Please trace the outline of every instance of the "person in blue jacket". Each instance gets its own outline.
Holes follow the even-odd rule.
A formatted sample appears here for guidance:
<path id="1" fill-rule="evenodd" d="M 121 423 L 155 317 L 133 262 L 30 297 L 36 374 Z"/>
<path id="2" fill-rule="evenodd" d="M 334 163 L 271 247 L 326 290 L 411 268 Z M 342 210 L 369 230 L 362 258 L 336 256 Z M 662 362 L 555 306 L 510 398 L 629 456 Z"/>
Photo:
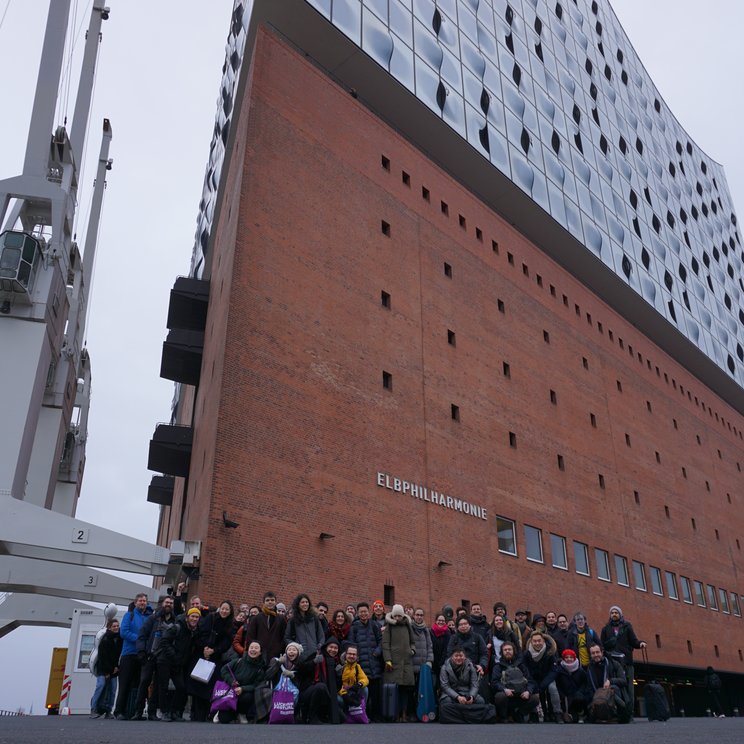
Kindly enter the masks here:
<path id="1" fill-rule="evenodd" d="M 131 690 L 137 688 L 140 679 L 141 667 L 137 651 L 137 639 L 147 616 L 153 613 L 153 609 L 148 603 L 146 594 L 140 593 L 135 598 L 128 611 L 123 617 L 120 624 L 120 633 L 123 642 L 119 668 L 119 686 L 114 716 L 119 720 L 125 720 L 129 718 L 128 703 Z"/>

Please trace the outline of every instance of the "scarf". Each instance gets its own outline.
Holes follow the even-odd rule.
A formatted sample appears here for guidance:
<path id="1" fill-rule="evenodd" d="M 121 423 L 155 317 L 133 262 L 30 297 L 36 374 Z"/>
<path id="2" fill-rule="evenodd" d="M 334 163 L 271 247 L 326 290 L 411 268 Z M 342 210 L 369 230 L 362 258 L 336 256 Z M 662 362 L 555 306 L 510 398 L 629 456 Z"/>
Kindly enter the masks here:
<path id="1" fill-rule="evenodd" d="M 333 636 L 337 638 L 339 641 L 343 641 L 347 639 L 350 629 L 350 625 L 347 621 L 342 625 L 338 625 L 332 620 L 328 622 L 329 629 Z"/>
<path id="2" fill-rule="evenodd" d="M 425 629 L 426 627 L 425 623 L 423 622 L 417 622 L 414 620 L 412 620 L 412 626 L 419 629 Z"/>
<path id="3" fill-rule="evenodd" d="M 565 660 L 561 661 L 561 665 L 567 672 L 572 673 L 576 672 L 579 669 L 580 665 L 578 658 L 575 658 L 574 661 L 569 663 Z"/>
<path id="4" fill-rule="evenodd" d="M 547 648 L 547 644 L 543 645 L 542 649 L 538 652 L 534 649 L 531 643 L 528 647 L 528 650 L 533 661 L 538 662 L 542 658 L 545 653 Z"/>
<path id="5" fill-rule="evenodd" d="M 279 614 L 273 609 L 269 609 L 268 607 L 264 606 L 262 609 L 263 614 L 267 616 L 271 616 L 275 617 Z"/>
<path id="6" fill-rule="evenodd" d="M 447 625 L 441 625 L 433 624 L 431 627 L 431 632 L 437 639 L 441 638 L 449 633 L 449 629 Z"/>
<path id="7" fill-rule="evenodd" d="M 327 681 L 327 676 L 326 657 L 324 653 L 322 660 L 319 664 L 315 664 L 314 683 L 323 682 Z"/>

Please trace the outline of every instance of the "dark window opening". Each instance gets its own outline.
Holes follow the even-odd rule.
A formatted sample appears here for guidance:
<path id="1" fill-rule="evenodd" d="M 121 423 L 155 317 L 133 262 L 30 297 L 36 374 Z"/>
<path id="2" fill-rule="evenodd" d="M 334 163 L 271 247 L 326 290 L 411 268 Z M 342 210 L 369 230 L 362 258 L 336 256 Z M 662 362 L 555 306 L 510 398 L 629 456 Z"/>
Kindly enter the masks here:
<path id="1" fill-rule="evenodd" d="M 384 584 L 383 600 L 385 605 L 390 606 L 395 603 L 395 587 L 392 585 Z"/>
<path id="2" fill-rule="evenodd" d="M 381 165 L 385 170 L 390 171 L 390 159 L 383 155 L 381 157 Z"/>
<path id="3" fill-rule="evenodd" d="M 449 214 L 449 210 L 447 202 L 441 201 L 441 211 L 444 215 L 448 215 Z"/>
<path id="4" fill-rule="evenodd" d="M 392 374 L 386 371 L 382 371 L 382 382 L 384 389 L 388 390 L 392 390 Z"/>
<path id="5" fill-rule="evenodd" d="M 557 463 L 559 470 L 564 471 L 565 471 L 565 463 L 564 458 L 561 454 L 557 455 Z"/>
<path id="6" fill-rule="evenodd" d="M 459 422 L 460 420 L 460 411 L 459 406 L 455 405 L 456 404 L 451 404 L 451 416 L 452 420 Z"/>
<path id="7" fill-rule="evenodd" d="M 516 434 L 513 432 L 509 432 L 509 444 L 511 448 L 515 448 L 517 447 L 517 443 Z"/>
<path id="8" fill-rule="evenodd" d="M 504 302 L 500 299 L 498 299 L 497 302 L 498 311 L 503 314 L 505 313 L 505 306 Z"/>
<path id="9" fill-rule="evenodd" d="M 593 428 L 597 428 L 597 422 L 595 414 L 591 413 L 590 414 L 590 421 L 591 425 Z"/>
<path id="10" fill-rule="evenodd" d="M 422 198 L 428 202 L 429 200 L 430 202 L 430 192 L 428 188 L 422 186 Z"/>
<path id="11" fill-rule="evenodd" d="M 452 346 L 456 346 L 456 335 L 454 331 L 448 329 L 447 332 L 447 336 L 448 344 Z"/>
<path id="12" fill-rule="evenodd" d="M 459 215 L 458 217 L 459 221 L 459 225 L 462 229 L 466 229 L 466 219 L 463 215 Z"/>
<path id="13" fill-rule="evenodd" d="M 551 389 L 550 392 L 550 402 L 555 405 L 557 404 L 557 395 L 555 391 Z"/>
<path id="14" fill-rule="evenodd" d="M 503 364 L 503 373 L 504 377 L 509 378 L 511 377 L 510 368 L 510 367 L 509 363 L 505 362 Z"/>
<path id="15" fill-rule="evenodd" d="M 444 269 L 444 275 L 449 278 L 452 278 L 453 274 L 452 271 L 452 267 L 449 263 L 445 262 L 443 267 Z"/>
<path id="16" fill-rule="evenodd" d="M 391 227 L 389 223 L 383 220 L 381 222 L 381 230 L 384 235 L 390 237 L 391 233 Z"/>
<path id="17" fill-rule="evenodd" d="M 410 187 L 411 183 L 410 176 L 407 172 L 403 171 L 401 175 L 403 184 L 409 187 Z"/>
<path id="18" fill-rule="evenodd" d="M 391 295 L 382 289 L 381 294 L 381 303 L 382 307 L 389 309 L 391 308 Z"/>

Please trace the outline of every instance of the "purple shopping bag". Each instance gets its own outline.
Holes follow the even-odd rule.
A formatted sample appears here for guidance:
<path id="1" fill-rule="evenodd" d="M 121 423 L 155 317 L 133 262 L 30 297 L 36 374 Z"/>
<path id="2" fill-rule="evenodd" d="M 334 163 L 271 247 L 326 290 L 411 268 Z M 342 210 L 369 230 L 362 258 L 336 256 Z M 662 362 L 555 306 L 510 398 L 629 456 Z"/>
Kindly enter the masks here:
<path id="1" fill-rule="evenodd" d="M 359 705 L 353 706 L 349 706 L 346 712 L 346 723 L 369 724 L 369 719 L 366 713 L 366 700 L 363 696 Z"/>
<path id="2" fill-rule="evenodd" d="M 235 711 L 237 704 L 237 696 L 231 685 L 219 679 L 215 684 L 211 698 L 210 714 L 213 715 L 218 712 L 223 711 Z"/>
<path id="3" fill-rule="evenodd" d="M 295 714 L 295 693 L 296 687 L 284 677 L 282 679 L 273 692 L 271 710 L 269 720 L 269 724 L 290 724 L 295 723 L 294 712 Z"/>

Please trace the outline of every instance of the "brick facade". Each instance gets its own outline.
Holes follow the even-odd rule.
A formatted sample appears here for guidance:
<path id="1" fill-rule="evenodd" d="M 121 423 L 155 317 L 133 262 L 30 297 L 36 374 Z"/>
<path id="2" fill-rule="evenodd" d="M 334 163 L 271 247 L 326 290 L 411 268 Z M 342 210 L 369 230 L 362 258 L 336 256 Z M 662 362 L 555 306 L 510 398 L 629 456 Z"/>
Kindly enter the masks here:
<path id="1" fill-rule="evenodd" d="M 182 487 L 161 517 L 160 543 L 179 538 L 204 540 L 198 591 L 203 598 L 256 602 L 264 588 L 273 588 L 287 603 L 299 589 L 332 604 L 382 597 L 384 585 L 394 586 L 395 600 L 422 604 L 429 615 L 445 603 L 481 601 L 488 613 L 497 598 L 535 611 L 583 609 L 599 631 L 612 604 L 619 603 L 659 663 L 743 671 L 744 620 L 651 593 L 650 565 L 742 594 L 743 418 L 632 326 L 327 76 L 270 32 L 261 30 L 256 45 L 223 195 L 210 267 L 210 303 L 200 388 L 182 398 L 180 421 L 194 423 L 195 438 L 185 509 Z M 379 471 L 487 508 L 486 521 L 379 486 Z M 628 558 L 631 589 L 620 585 L 597 580 L 594 547 Z M 498 552 L 496 514 L 516 521 L 518 557 Z M 525 559 L 524 524 L 542 529 L 544 565 Z M 551 568 L 550 532 L 566 538 L 569 571 Z M 589 545 L 592 577 L 576 574 L 572 541 Z M 633 589 L 631 558 L 645 563 L 648 593 Z M 241 526 L 227 530 L 222 524 L 223 510 Z"/>

